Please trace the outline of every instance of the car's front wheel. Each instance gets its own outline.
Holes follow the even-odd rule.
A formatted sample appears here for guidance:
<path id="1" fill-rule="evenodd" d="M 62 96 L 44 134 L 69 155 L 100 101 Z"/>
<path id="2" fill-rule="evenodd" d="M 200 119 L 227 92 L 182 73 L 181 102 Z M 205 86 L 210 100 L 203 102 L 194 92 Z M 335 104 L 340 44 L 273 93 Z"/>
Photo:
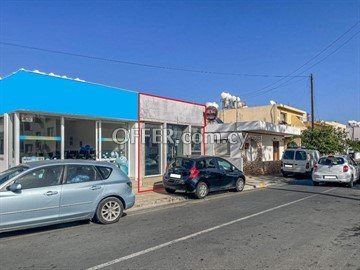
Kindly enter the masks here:
<path id="1" fill-rule="evenodd" d="M 315 181 L 312 182 L 314 186 L 319 186 L 319 182 Z"/>
<path id="2" fill-rule="evenodd" d="M 98 206 L 96 212 L 96 219 L 99 223 L 104 224 L 110 224 L 118 222 L 121 217 L 122 217 L 124 208 L 123 204 L 118 198 L 114 197 L 108 197 L 101 201 Z"/>
<path id="3" fill-rule="evenodd" d="M 245 186 L 245 180 L 243 178 L 239 178 L 236 182 L 236 184 L 235 188 L 237 192 L 239 192 L 243 191 L 243 190 Z"/>
<path id="4" fill-rule="evenodd" d="M 195 197 L 198 199 L 202 199 L 206 197 L 209 191 L 209 189 L 206 183 L 202 182 L 199 182 L 196 188 L 195 193 Z"/>

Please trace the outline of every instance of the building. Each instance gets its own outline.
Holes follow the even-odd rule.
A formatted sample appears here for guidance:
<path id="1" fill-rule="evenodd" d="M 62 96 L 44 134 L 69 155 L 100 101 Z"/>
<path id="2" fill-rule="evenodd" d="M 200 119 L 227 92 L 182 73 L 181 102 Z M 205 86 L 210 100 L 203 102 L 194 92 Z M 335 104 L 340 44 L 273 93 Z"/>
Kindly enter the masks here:
<path id="1" fill-rule="evenodd" d="M 162 181 L 161 177 L 166 170 L 166 166 L 170 160 L 177 156 L 198 155 L 204 154 L 204 146 L 200 138 L 191 141 L 191 138 L 202 135 L 205 127 L 205 122 L 204 118 L 205 106 L 201 104 L 140 93 L 139 96 L 139 118 L 140 134 L 148 134 L 142 144 L 139 144 L 140 154 L 139 176 L 140 181 L 139 186 L 142 187 L 151 186 L 158 181 Z M 153 137 L 158 136 L 158 141 Z"/>
<path id="2" fill-rule="evenodd" d="M 219 112 L 217 121 L 209 122 L 206 127 L 206 137 L 219 135 L 217 139 L 213 144 L 207 141 L 206 148 L 206 153 L 212 155 L 217 155 L 228 159 L 247 173 L 252 174 L 263 174 L 280 172 L 280 159 L 289 142 L 295 141 L 299 146 L 301 131 L 306 128 L 303 122 L 306 112 L 286 105 L 274 104 L 274 105 L 225 109 Z M 229 136 L 230 134 L 235 141 L 231 142 Z"/>
<path id="3" fill-rule="evenodd" d="M 347 130 L 349 139 L 353 140 L 354 141 L 360 141 L 360 126 L 348 126 L 346 130 Z"/>
<path id="4" fill-rule="evenodd" d="M 179 139 L 184 132 L 192 133 L 199 132 L 203 134 L 204 124 L 204 106 L 199 104 L 143 94 L 133 91 L 106 86 L 37 71 L 30 71 L 22 69 L 0 80 L 0 167 L 1 171 L 19 164 L 38 160 L 55 159 L 86 159 L 103 160 L 117 163 L 121 169 L 133 179 L 138 181 L 140 188 L 145 178 L 163 174 L 169 160 L 175 156 L 204 153 L 204 146 L 199 143 L 184 144 Z M 151 139 L 152 129 L 159 133 L 160 143 L 153 143 Z M 169 129 L 173 130 L 172 140 L 168 139 L 169 135 L 162 132 Z"/>
<path id="5" fill-rule="evenodd" d="M 258 106 L 227 109 L 220 111 L 218 116 L 222 122 L 227 123 L 243 122 L 252 121 L 261 121 L 274 124 L 284 124 L 289 126 L 296 127 L 303 129 L 306 127 L 304 123 L 304 119 L 306 118 L 306 112 L 302 110 L 287 105 L 277 104 L 272 105 Z"/>

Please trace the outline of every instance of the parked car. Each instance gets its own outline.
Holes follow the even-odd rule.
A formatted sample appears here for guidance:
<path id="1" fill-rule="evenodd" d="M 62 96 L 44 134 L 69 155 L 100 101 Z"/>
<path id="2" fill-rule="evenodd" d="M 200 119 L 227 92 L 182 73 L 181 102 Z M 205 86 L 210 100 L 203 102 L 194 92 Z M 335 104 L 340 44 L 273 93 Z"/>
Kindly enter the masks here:
<path id="1" fill-rule="evenodd" d="M 79 220 L 95 220 L 103 224 L 108 224 L 117 222 L 123 214 L 123 210 L 132 207 L 135 202 L 135 196 L 132 190 L 132 184 L 128 177 L 116 166 L 107 162 L 65 160 L 32 162 L 11 168 L 0 174 L 0 231 L 7 231 L 74 221 Z"/>
<path id="2" fill-rule="evenodd" d="M 209 192 L 214 191 L 233 189 L 237 191 L 243 191 L 245 184 L 245 177 L 242 171 L 236 168 L 233 164 L 226 160 L 218 157 L 210 157 L 198 156 L 196 157 L 177 157 L 170 163 L 163 178 L 163 184 L 167 193 L 175 193 L 175 191 L 184 191 L 190 193 L 194 193 L 195 197 L 199 199 L 205 198 Z"/>
<path id="3" fill-rule="evenodd" d="M 360 168 L 357 164 L 351 157 L 347 156 L 327 156 L 325 157 L 321 157 L 318 162 L 314 167 L 312 175 L 313 185 L 318 186 L 322 182 L 333 182 L 344 183 L 348 185 L 351 189 L 355 183 L 359 180 Z"/>
<path id="4" fill-rule="evenodd" d="M 310 177 L 312 172 L 313 166 L 316 164 L 320 157 L 320 153 L 316 150 L 313 150 L 301 148 L 289 148 L 284 151 L 281 162 L 281 172 L 285 178 L 291 174 L 298 175 L 307 175 Z"/>

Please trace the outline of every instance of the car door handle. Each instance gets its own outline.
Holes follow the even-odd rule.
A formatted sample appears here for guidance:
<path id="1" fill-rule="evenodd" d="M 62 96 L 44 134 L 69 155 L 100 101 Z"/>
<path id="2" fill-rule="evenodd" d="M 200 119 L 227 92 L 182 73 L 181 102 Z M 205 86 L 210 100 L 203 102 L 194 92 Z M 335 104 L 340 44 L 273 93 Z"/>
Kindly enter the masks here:
<path id="1" fill-rule="evenodd" d="M 58 194 L 58 191 L 49 191 L 47 192 L 43 195 L 50 196 Z"/>
<path id="2" fill-rule="evenodd" d="M 101 186 L 99 185 L 94 185 L 90 188 L 93 190 L 96 190 L 101 189 Z"/>

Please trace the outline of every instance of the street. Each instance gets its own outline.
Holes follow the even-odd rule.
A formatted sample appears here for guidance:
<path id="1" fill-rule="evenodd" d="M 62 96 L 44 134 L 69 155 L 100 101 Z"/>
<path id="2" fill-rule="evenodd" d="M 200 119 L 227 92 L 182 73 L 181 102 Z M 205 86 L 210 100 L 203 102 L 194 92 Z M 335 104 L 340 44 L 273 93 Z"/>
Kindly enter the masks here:
<path id="1" fill-rule="evenodd" d="M 231 192 L 213 194 L 204 200 L 193 200 L 173 206 L 158 208 L 152 210 L 133 212 L 124 217 L 118 224 L 104 226 L 92 223 L 82 222 L 3 234 L 0 240 L 0 257 L 2 269 L 184 269 L 354 269 L 360 269 L 360 186 L 351 189 L 336 185 L 313 187 L 309 180 L 294 180 L 287 184 L 276 185 L 269 188 L 239 193 Z"/>

